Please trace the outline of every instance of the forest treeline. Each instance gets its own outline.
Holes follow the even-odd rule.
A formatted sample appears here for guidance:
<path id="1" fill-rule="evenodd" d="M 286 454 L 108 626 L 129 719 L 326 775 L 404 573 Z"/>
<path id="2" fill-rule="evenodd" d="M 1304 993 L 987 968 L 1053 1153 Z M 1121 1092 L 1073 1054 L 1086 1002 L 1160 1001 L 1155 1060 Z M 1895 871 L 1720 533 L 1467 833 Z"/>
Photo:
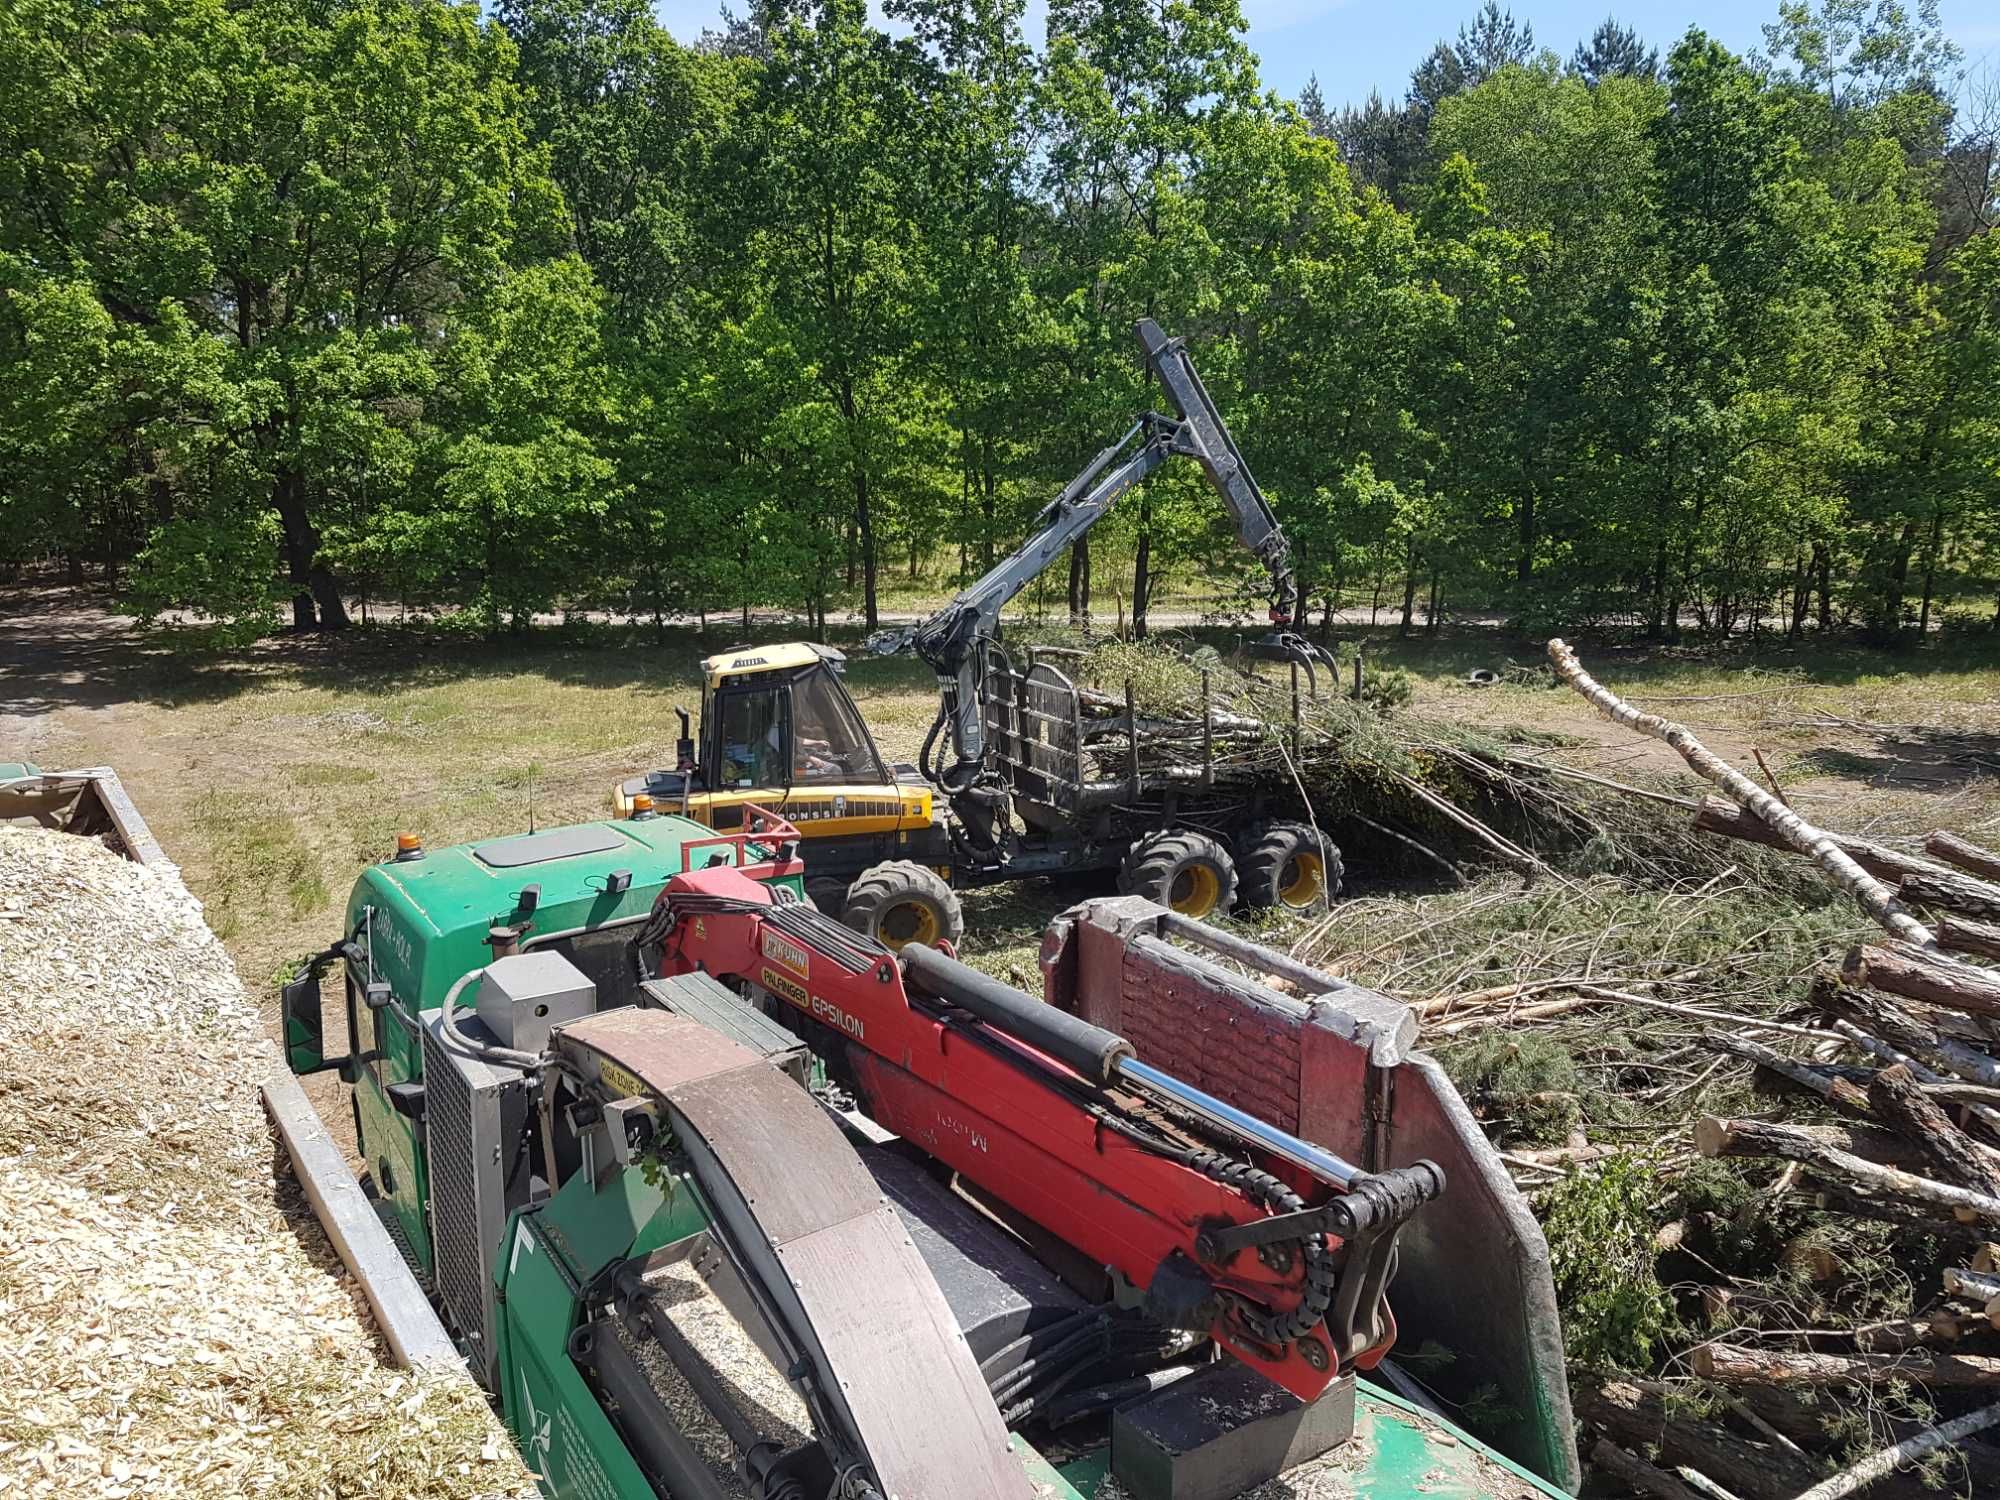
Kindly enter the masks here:
<path id="1" fill-rule="evenodd" d="M 1653 633 L 1904 629 L 2000 620 L 2000 108 L 1944 37 L 1930 1 L 1784 0 L 1757 55 L 1739 57 L 1696 30 L 1653 46 L 1611 20 L 1563 59 L 1492 2 L 1416 66 L 1405 97 L 1331 108 L 1316 87 L 1290 102 L 1262 88 L 1237 0 L 1050 0 L 1045 38 L 1024 33 L 1022 0 L 887 0 L 878 25 L 861 0 L 763 0 L 683 46 L 636 0 L 270 0 L 14 0 L 0 26 L 0 565 L 54 557 L 105 571 L 142 612 L 186 610 L 248 630 L 344 626 L 357 600 L 417 602 L 500 629 L 551 608 L 861 610 L 906 574 L 974 575 L 1089 458 L 1153 405 L 1130 332 L 1141 315 L 1183 334 L 1290 535 L 1312 607 L 1373 603 L 1408 625 L 1478 605 L 1532 627 L 1599 623 Z M 1162 471 L 1072 557 L 1068 601 L 1143 619 L 1164 582 L 1255 588 L 1193 466 Z"/>

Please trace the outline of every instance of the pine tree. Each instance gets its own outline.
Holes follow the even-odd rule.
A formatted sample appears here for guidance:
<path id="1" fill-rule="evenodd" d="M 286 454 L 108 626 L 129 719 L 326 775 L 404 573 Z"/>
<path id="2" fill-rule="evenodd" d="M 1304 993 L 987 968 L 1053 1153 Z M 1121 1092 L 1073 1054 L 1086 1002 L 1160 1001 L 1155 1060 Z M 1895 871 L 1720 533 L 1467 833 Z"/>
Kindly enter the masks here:
<path id="1" fill-rule="evenodd" d="M 1634 29 L 1619 24 L 1614 17 L 1607 16 L 1586 43 L 1578 43 L 1567 69 L 1593 87 L 1606 77 L 1622 76 L 1656 80 L 1659 74 L 1657 49 L 1647 47 Z"/>

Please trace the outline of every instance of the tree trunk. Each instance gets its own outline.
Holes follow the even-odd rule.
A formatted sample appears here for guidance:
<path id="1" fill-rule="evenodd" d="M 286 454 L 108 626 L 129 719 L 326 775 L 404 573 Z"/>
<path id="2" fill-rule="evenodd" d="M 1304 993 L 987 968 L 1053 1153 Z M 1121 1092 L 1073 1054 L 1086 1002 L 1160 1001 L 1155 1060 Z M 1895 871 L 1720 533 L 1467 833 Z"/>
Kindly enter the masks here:
<path id="1" fill-rule="evenodd" d="M 1533 579 L 1534 553 L 1537 541 L 1537 519 L 1534 495 L 1525 489 L 1517 511 L 1517 547 L 1516 576 L 1519 595 L 1517 606 L 1525 603 L 1526 592 Z"/>
<path id="2" fill-rule="evenodd" d="M 2000 886 L 1955 872 L 1914 872 L 1904 877 L 1899 889 L 1901 899 L 1982 919 L 2000 919 Z"/>
<path id="3" fill-rule="evenodd" d="M 1071 548 L 1068 590 L 1068 608 L 1071 626 L 1088 632 L 1091 616 L 1091 561 L 1088 538 L 1084 537 L 1073 543 Z"/>
<path id="4" fill-rule="evenodd" d="M 1662 641 L 1665 637 L 1665 602 L 1667 590 L 1668 556 L 1667 542 L 1664 535 L 1657 544 L 1653 563 L 1649 605 L 1648 638 Z"/>
<path id="5" fill-rule="evenodd" d="M 867 471 L 857 466 L 853 476 L 855 510 L 863 584 L 865 629 L 872 632 L 879 628 L 878 589 L 878 560 L 872 521 Z"/>
<path id="6" fill-rule="evenodd" d="M 1622 1444 L 1638 1447 L 1658 1445 L 1662 1464 L 1690 1466 L 1745 1500 L 1788 1500 L 1813 1481 L 1815 1474 L 1807 1462 L 1773 1445 L 1747 1440 L 1719 1427 L 1668 1413 L 1662 1399 L 1628 1382 L 1611 1382 L 1595 1392 L 1585 1390 L 1576 1405 L 1576 1415 Z"/>
<path id="7" fill-rule="evenodd" d="M 1413 625 L 1414 603 L 1417 589 L 1416 556 L 1413 545 L 1406 555 L 1404 586 L 1399 636 L 1405 638 L 1411 634 Z"/>
<path id="8" fill-rule="evenodd" d="M 2000 1061 L 1946 1032 L 1936 1018 L 1918 1016 L 1884 995 L 1847 988 L 1824 974 L 1813 981 L 1809 999 L 1818 1009 L 1889 1043 L 1900 1052 L 1928 1059 L 1944 1071 L 1983 1085 L 2000 1086 Z M 1940 924 L 1940 942 L 1949 945 L 1943 933 L 1950 922 Z"/>
<path id="9" fill-rule="evenodd" d="M 1919 642 L 1927 640 L 1934 590 L 1935 577 L 1939 556 L 1943 519 L 1942 507 L 1934 504 L 1931 524 L 1925 549 L 1921 598 Z"/>
<path id="10" fill-rule="evenodd" d="M 1137 549 L 1135 556 L 1132 601 L 1132 616 L 1133 636 L 1134 640 L 1145 640 L 1148 630 L 1147 617 L 1151 580 L 1150 561 L 1151 539 L 1151 518 L 1150 495 L 1142 489 L 1138 522 L 1139 527 Z"/>
<path id="11" fill-rule="evenodd" d="M 2000 972 L 1980 968 L 1941 956 L 1927 957 L 1907 945 L 1861 945 L 1849 951 L 1841 975 L 1850 985 L 1866 985 L 1940 1007 L 1977 1015 L 2000 1016 Z"/>
<path id="12" fill-rule="evenodd" d="M 1692 1365 L 1696 1375 L 1728 1384 L 1747 1383 L 1816 1388 L 1841 1385 L 1878 1386 L 1899 1382 L 1933 1388 L 1979 1388 L 2000 1385 L 2000 1357 L 1923 1351 L 1907 1351 L 1885 1354 L 1822 1354 L 1745 1348 L 1718 1343 L 1699 1346 L 1692 1353 Z"/>
<path id="13" fill-rule="evenodd" d="M 1427 605 L 1426 636 L 1435 636 L 1439 627 L 1440 617 L 1439 595 L 1440 591 L 1440 573 L 1434 570 L 1431 574 Z"/>
<path id="14" fill-rule="evenodd" d="M 1877 598 L 1876 634 L 1885 642 L 1894 641 L 1900 632 L 1901 615 L 1908 579 L 1909 566 L 1915 543 L 1915 523 L 1906 521 L 1890 550 Z"/>
<path id="15" fill-rule="evenodd" d="M 1944 861 L 1987 881 L 2000 882 L 2000 855 L 1939 829 L 1928 836 L 1925 846 L 1927 852 Z"/>
<path id="16" fill-rule="evenodd" d="M 309 573 L 310 588 L 319 608 L 319 625 L 322 630 L 340 630 L 348 628 L 351 622 L 339 586 L 330 571 L 324 564 L 315 563 Z"/>
<path id="17" fill-rule="evenodd" d="M 1705 1116 L 1696 1121 L 1694 1141 L 1701 1156 L 1735 1158 L 1773 1156 L 1790 1159 L 1788 1152 L 1826 1150 L 1856 1157 L 1878 1165 L 1906 1170 L 1927 1168 L 1930 1164 L 1922 1149 L 1891 1131 L 1864 1124 L 1829 1124 L 1795 1125 Z"/>
<path id="18" fill-rule="evenodd" d="M 1917 1143 L 1940 1178 L 1990 1197 L 2000 1198 L 2000 1165 L 1996 1165 L 1994 1155 L 1959 1128 L 1935 1102 L 1921 1094 L 1909 1069 L 1899 1065 L 1885 1069 L 1868 1085 L 1871 1105 L 1886 1124 Z"/>
<path id="19" fill-rule="evenodd" d="M 1940 946 L 1960 952 L 1975 954 L 1985 958 L 2000 960 L 2000 925 L 1966 918 L 1946 916 L 1935 921 L 1934 931 Z"/>
<path id="20" fill-rule="evenodd" d="M 1706 1115 L 1696 1123 L 1696 1148 L 1707 1157 L 1769 1157 L 1798 1162 L 1849 1191 L 1934 1205 L 1954 1212 L 1962 1209 L 1989 1223 L 2000 1223 L 2000 1198 L 1868 1160 L 1782 1125 L 1746 1119 L 1725 1119 Z"/>
<path id="21" fill-rule="evenodd" d="M 1934 861 L 1902 853 L 1867 840 L 1836 834 L 1825 834 L 1833 846 L 1878 879 L 1896 882 L 1915 875 L 1932 876 L 1952 873 Z M 1693 826 L 1699 832 L 1734 838 L 1799 853 L 1758 816 L 1717 797 L 1705 797 L 1697 811 Z"/>
<path id="22" fill-rule="evenodd" d="M 1703 1496 L 1676 1477 L 1619 1447 L 1608 1439 L 1600 1438 L 1590 1452 L 1590 1466 L 1617 1479 L 1635 1493 L 1651 1496 L 1655 1500 L 1706 1500 Z"/>
<path id="23" fill-rule="evenodd" d="M 317 557 L 318 536 L 305 507 L 299 475 L 287 468 L 279 473 L 274 484 L 273 500 L 280 519 L 288 579 L 292 587 L 293 629 L 302 633 L 317 630 L 319 622 L 312 576 Z"/>

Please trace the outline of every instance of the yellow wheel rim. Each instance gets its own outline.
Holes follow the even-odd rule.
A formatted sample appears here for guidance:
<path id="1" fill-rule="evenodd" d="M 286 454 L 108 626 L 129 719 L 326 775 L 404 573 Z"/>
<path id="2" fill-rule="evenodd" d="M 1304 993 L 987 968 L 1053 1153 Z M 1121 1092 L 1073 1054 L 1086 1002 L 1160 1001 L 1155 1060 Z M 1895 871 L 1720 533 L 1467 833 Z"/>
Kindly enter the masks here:
<path id="1" fill-rule="evenodd" d="M 912 943 L 934 947 L 941 932 L 941 925 L 935 912 L 925 903 L 906 901 L 886 909 L 879 923 L 878 939 L 892 950 L 898 950 Z"/>
<path id="2" fill-rule="evenodd" d="M 1301 852 L 1288 861 L 1281 873 L 1279 885 L 1279 899 L 1287 907 L 1300 908 L 1309 906 L 1320 897 L 1325 887 L 1324 863 L 1319 855 L 1308 852 Z"/>
<path id="3" fill-rule="evenodd" d="M 1216 908 L 1220 898 L 1221 883 L 1217 873 L 1205 864 L 1190 864 L 1176 874 L 1169 892 L 1169 905 L 1176 913 L 1195 918 L 1204 917 Z"/>

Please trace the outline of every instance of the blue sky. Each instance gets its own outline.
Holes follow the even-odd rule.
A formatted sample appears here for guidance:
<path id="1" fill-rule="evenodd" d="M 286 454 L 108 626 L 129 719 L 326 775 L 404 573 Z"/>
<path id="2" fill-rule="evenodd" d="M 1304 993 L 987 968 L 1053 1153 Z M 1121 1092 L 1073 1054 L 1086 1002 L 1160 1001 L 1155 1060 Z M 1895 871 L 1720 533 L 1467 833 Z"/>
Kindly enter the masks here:
<path id="1" fill-rule="evenodd" d="M 1265 84 L 1293 98 L 1315 73 L 1330 104 L 1360 101 L 1375 87 L 1391 98 L 1400 97 L 1411 69 L 1440 37 L 1451 37 L 1479 6 L 1475 0 L 1241 0 Z M 1608 8 L 1663 52 L 1691 25 L 1698 25 L 1740 53 L 1761 45 L 1761 24 L 1776 14 L 1777 2 L 1736 4 L 1726 0 L 1619 0 Z M 1609 0 L 1513 0 L 1502 5 L 1533 25 L 1537 42 L 1564 56 L 1604 18 Z M 2000 0 L 1940 0 L 1946 30 L 1966 52 L 1968 64 L 2000 70 Z M 719 14 L 718 0 L 660 0 L 657 13 L 678 38 L 689 41 Z M 1031 36 L 1039 33 L 1043 6 L 1031 0 Z"/>

